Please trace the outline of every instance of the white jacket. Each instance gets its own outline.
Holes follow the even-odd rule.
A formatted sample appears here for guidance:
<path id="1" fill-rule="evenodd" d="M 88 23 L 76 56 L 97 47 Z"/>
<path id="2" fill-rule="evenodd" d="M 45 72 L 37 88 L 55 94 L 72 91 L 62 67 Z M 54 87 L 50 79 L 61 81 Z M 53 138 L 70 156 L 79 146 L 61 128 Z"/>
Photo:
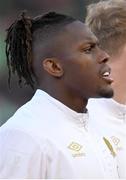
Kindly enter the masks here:
<path id="1" fill-rule="evenodd" d="M 107 99 L 101 98 L 103 99 L 90 99 L 87 107 L 89 111 L 90 120 L 89 121 L 89 125 L 90 123 L 93 127 L 95 125 L 98 130 L 104 136 L 112 143 L 116 151 L 117 157 L 117 161 L 119 176 L 121 178 L 126 178 L 126 105 L 120 104 L 115 101 L 112 99 Z"/>
<path id="2" fill-rule="evenodd" d="M 89 127 L 86 124 L 88 120 L 88 114 L 78 113 L 70 109 L 60 102 L 41 90 L 37 90 L 33 98 L 16 112 L 13 117 L 8 120 L 0 129 L 0 178 L 41 178 L 45 179 L 66 178 L 117 178 L 118 176 L 117 172 L 116 159 L 112 156 L 111 152 L 103 141 L 103 137 L 91 127 Z"/>

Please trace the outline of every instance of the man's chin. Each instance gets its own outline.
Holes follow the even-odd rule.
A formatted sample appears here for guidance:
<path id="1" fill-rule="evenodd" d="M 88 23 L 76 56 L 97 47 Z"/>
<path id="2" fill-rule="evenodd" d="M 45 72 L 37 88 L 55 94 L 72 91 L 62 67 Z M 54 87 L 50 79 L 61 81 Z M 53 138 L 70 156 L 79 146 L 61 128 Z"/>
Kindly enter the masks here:
<path id="1" fill-rule="evenodd" d="M 99 95 L 99 98 L 112 98 L 114 95 L 114 91 L 111 89 L 107 90 L 109 91 L 105 90 L 102 89 L 99 93 L 100 97 Z"/>

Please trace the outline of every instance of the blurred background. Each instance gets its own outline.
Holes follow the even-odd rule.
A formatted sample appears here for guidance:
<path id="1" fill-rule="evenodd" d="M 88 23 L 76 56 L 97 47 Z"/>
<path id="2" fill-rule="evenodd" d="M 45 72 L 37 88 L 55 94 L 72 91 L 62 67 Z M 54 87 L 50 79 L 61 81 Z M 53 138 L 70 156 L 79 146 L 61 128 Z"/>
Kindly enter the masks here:
<path id="1" fill-rule="evenodd" d="M 8 84 L 8 71 L 6 63 L 5 48 L 6 30 L 9 26 L 18 16 L 22 9 L 23 10 L 27 10 L 29 15 L 32 17 L 36 16 L 36 15 L 45 13 L 48 11 L 56 11 L 60 13 L 64 13 L 75 17 L 83 21 L 86 14 L 86 6 L 91 3 L 100 1 L 98 0 L 6 0 L 2 1 L 2 0 L 0 2 L 0 126 L 11 116 L 12 116 L 17 109 L 31 98 L 34 93 L 34 92 L 30 87 L 26 86 L 24 86 L 21 88 L 18 87 L 18 80 L 16 76 L 16 75 L 12 77 L 11 82 L 11 89 L 9 89 Z"/>

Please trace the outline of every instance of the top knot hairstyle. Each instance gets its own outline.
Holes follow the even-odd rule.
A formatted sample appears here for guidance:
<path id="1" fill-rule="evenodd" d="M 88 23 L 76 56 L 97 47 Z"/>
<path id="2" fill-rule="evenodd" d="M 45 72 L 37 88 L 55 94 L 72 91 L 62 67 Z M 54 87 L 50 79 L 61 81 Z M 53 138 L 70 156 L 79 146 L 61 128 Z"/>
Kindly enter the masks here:
<path id="1" fill-rule="evenodd" d="M 75 19 L 67 15 L 59 14 L 54 12 L 50 12 L 42 16 L 42 15 L 38 16 L 33 19 L 27 16 L 26 17 L 26 12 L 22 12 L 18 19 L 7 29 L 6 45 L 6 49 L 7 63 L 9 71 L 9 75 L 8 82 L 10 87 L 10 81 L 12 72 L 13 74 L 17 73 L 19 80 L 19 86 L 21 86 L 23 79 L 25 82 L 25 84 L 30 85 L 34 90 L 34 87 L 36 76 L 33 69 L 32 64 L 32 55 L 33 39 L 33 35 L 36 30 L 40 30 L 42 35 L 52 33 L 50 32 L 55 31 L 57 31 L 63 27 L 64 26 L 71 23 L 77 19 Z M 47 27 L 49 28 L 44 28 Z M 43 43 L 45 42 L 40 42 Z M 45 36 L 46 39 L 46 35 Z"/>

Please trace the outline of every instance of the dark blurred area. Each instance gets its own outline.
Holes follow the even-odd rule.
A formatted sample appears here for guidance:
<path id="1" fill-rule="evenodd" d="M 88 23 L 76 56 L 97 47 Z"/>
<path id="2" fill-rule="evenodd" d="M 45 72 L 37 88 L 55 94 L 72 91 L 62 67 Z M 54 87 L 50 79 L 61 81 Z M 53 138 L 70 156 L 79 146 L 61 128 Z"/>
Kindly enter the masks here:
<path id="1" fill-rule="evenodd" d="M 6 30 L 18 16 L 22 10 L 27 10 L 29 15 L 33 17 L 37 15 L 45 13 L 48 11 L 56 11 L 60 13 L 64 13 L 72 16 L 83 21 L 86 14 L 86 5 L 97 1 L 99 0 L 7 0 L 3 1 L 1 0 L 0 3 L 0 126 L 22 105 L 28 101 L 32 96 L 35 92 L 29 87 L 24 85 L 21 89 L 18 85 L 18 80 L 16 76 L 12 76 L 11 81 L 11 89 L 9 89 L 8 84 L 8 71 L 6 62 L 5 49 Z"/>

